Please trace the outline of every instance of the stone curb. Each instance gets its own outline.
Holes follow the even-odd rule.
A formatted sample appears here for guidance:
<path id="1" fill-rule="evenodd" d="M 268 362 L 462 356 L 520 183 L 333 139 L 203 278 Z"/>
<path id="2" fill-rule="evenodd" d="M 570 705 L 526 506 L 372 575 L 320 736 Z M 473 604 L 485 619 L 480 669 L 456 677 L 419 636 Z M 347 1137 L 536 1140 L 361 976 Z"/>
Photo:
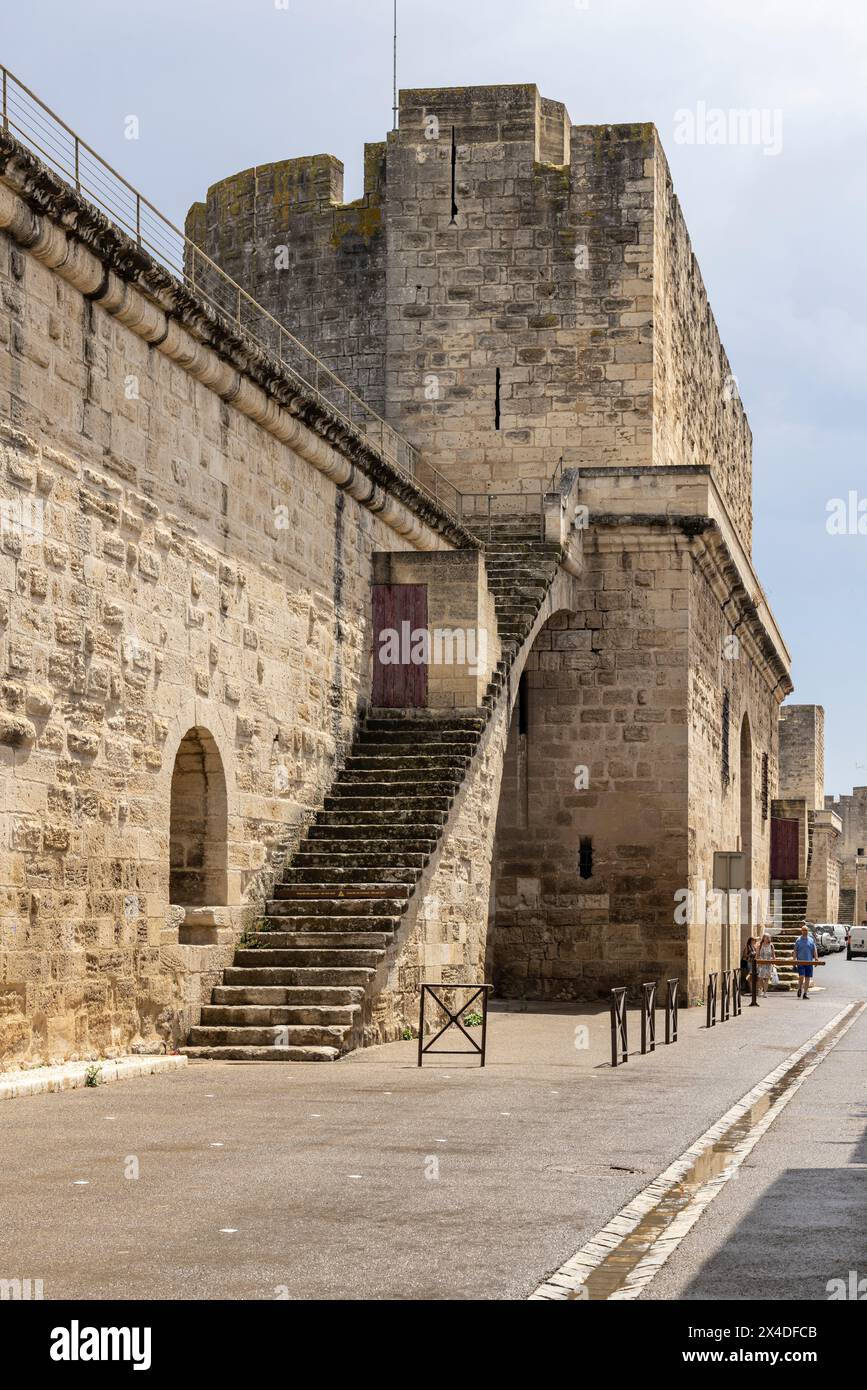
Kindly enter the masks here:
<path id="1" fill-rule="evenodd" d="M 59 1066 L 36 1068 L 29 1072 L 0 1073 L 0 1100 L 38 1094 L 76 1089 L 84 1086 L 86 1074 L 91 1066 L 96 1065 L 100 1067 L 99 1084 L 174 1070 L 188 1065 L 188 1058 L 182 1055 L 130 1057 L 94 1063 L 82 1062 L 64 1064 Z"/>

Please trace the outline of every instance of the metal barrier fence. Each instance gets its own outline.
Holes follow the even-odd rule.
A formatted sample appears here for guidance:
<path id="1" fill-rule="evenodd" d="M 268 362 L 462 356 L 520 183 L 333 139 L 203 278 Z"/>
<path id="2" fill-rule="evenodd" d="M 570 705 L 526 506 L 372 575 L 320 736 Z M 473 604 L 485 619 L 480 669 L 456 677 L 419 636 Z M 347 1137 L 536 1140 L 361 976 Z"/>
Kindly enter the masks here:
<path id="1" fill-rule="evenodd" d="M 722 971 L 720 974 L 720 1022 L 724 1022 L 729 1020 L 730 1001 L 730 975 L 729 971 Z"/>
<path id="2" fill-rule="evenodd" d="M 471 1045 L 469 1049 L 440 1049 L 432 1055 L 480 1055 L 480 1067 L 485 1067 L 488 1002 L 488 995 L 493 989 L 493 984 L 470 982 L 448 983 L 421 983 L 418 1043 L 418 1066 L 422 1067 L 424 1055 L 430 1051 L 436 1041 L 450 1028 L 454 1026 L 465 1036 Z M 425 1016 L 425 995 L 430 996 L 447 1016 L 447 1021 L 433 1036 L 428 1043 L 424 1044 Z M 477 1043 L 466 1030 L 461 1019 L 481 995 L 482 1003 L 481 1044 Z M 452 991 L 470 989 L 475 992 L 456 1009 L 452 1010 L 435 991 L 442 990 Z"/>

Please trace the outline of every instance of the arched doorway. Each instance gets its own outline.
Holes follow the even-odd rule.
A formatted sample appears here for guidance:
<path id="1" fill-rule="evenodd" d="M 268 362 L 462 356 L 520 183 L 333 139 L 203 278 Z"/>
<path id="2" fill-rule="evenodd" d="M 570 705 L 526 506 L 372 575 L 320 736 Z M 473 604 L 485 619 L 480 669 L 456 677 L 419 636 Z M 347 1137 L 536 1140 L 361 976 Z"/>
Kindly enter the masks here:
<path id="1" fill-rule="evenodd" d="M 170 833 L 170 873 L 169 896 L 171 904 L 187 907 L 211 907 L 225 905 L 227 898 L 227 800 L 226 781 L 221 758 L 214 737 L 203 727 L 192 727 L 182 738 L 175 758 L 171 786 Z"/>

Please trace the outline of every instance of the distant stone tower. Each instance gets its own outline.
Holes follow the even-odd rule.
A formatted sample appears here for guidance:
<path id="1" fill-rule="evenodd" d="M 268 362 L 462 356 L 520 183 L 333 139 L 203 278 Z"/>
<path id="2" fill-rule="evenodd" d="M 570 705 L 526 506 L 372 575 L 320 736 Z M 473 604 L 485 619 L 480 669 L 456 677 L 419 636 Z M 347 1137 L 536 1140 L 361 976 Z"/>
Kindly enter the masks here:
<path id="1" fill-rule="evenodd" d="M 409 90 L 401 93 L 399 130 L 365 149 L 365 191 L 358 203 L 342 204 L 342 164 L 325 154 L 259 167 L 218 182 L 187 216 L 187 234 L 466 492 L 518 483 L 535 489 L 562 457 L 566 465 L 639 467 L 713 463 L 715 478 L 747 552 L 751 536 L 751 438 L 735 382 L 722 349 L 656 131 L 650 124 L 573 127 L 563 104 L 542 98 L 533 85 Z"/>

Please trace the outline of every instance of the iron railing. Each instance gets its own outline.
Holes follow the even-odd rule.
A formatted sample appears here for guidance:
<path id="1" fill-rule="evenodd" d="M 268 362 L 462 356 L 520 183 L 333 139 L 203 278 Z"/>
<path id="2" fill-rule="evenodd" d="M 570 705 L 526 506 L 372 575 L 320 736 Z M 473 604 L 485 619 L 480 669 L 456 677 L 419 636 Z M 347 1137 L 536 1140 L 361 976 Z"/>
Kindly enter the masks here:
<path id="1" fill-rule="evenodd" d="M 545 537 L 545 493 L 541 491 L 527 492 L 509 491 L 498 493 L 462 493 L 460 500 L 460 518 L 464 525 L 479 537 L 490 541 L 499 528 L 510 534 L 532 534 L 542 541 Z"/>
<path id="2" fill-rule="evenodd" d="M 418 454 L 417 450 L 193 242 L 6 67 L 0 64 L 0 114 L 3 129 L 27 147 L 171 275 L 207 302 L 217 316 L 258 350 L 264 350 L 278 361 L 283 371 L 335 413 L 348 428 L 362 436 L 404 477 L 456 518 L 461 515 L 461 495 L 457 488 Z"/>

